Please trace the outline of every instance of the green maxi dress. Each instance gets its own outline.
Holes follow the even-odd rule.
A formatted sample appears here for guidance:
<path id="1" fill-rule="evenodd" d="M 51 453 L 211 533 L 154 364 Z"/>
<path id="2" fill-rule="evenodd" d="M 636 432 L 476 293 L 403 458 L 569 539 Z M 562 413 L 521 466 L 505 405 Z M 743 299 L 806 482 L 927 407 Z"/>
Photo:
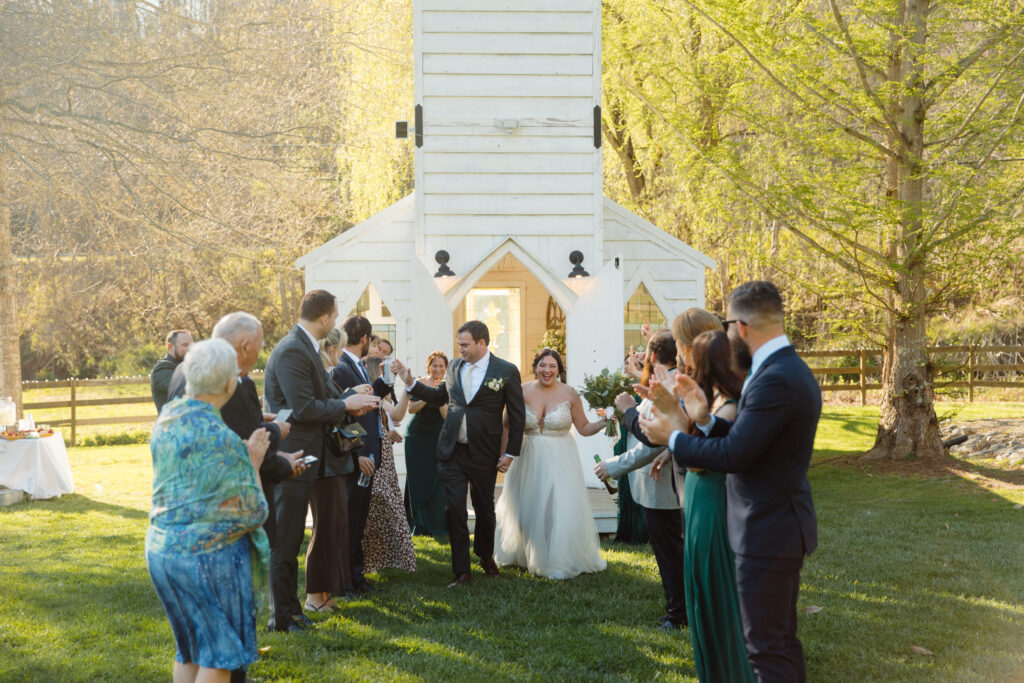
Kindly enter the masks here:
<path id="1" fill-rule="evenodd" d="M 428 535 L 438 538 L 447 537 L 444 490 L 437 473 L 437 442 L 444 420 L 441 416 L 439 408 L 427 405 L 413 415 L 404 440 L 406 469 L 407 473 L 405 499 L 409 525 L 414 535 Z"/>
<path id="2" fill-rule="evenodd" d="M 729 543 L 726 524 L 726 473 L 705 471 L 686 473 L 684 499 L 685 518 L 684 585 L 687 615 L 692 639 L 695 667 L 701 682 L 738 681 L 754 683 L 755 678 L 748 657 L 743 635 L 739 603 L 735 580 L 734 554 Z"/>

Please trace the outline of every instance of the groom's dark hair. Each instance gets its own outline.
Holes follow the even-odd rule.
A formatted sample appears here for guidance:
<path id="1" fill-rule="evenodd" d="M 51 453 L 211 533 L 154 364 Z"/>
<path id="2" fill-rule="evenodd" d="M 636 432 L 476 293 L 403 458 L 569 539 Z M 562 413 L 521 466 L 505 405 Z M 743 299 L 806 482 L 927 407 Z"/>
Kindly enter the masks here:
<path id="1" fill-rule="evenodd" d="M 475 342 L 479 342 L 482 338 L 488 346 L 490 341 L 489 331 L 486 325 L 480 321 L 472 320 L 465 323 L 457 329 L 457 335 L 468 331 Z"/>
<path id="2" fill-rule="evenodd" d="M 734 313 L 744 318 L 747 324 L 751 324 L 763 322 L 780 323 L 784 322 L 784 314 L 782 298 L 774 284 L 768 281 L 749 281 L 738 286 L 729 295 L 728 302 Z"/>

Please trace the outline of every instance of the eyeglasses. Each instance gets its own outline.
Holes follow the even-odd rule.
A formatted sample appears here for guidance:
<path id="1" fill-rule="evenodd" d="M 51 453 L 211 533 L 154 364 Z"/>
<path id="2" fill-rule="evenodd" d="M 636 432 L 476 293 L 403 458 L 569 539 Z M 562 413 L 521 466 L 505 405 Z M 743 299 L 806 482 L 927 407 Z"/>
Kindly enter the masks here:
<path id="1" fill-rule="evenodd" d="M 722 321 L 723 328 L 726 332 L 728 329 L 730 324 L 739 323 L 737 324 L 748 325 L 750 324 L 748 322 L 740 319 L 731 319 Z"/>

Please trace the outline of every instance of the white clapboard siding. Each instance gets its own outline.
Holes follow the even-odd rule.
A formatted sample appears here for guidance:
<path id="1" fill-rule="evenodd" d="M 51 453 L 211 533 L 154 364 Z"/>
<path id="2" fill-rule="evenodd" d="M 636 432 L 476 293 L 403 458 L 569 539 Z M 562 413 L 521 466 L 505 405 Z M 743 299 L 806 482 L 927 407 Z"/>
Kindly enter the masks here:
<path id="1" fill-rule="evenodd" d="M 425 96 L 421 99 L 425 115 L 429 114 L 432 120 L 442 119 L 455 120 L 462 118 L 522 119 L 528 117 L 542 115 L 546 118 L 570 120 L 581 120 L 592 116 L 594 103 L 591 97 L 453 97 Z"/>
<path id="2" fill-rule="evenodd" d="M 422 93 L 427 97 L 435 96 L 472 97 L 582 97 L 593 98 L 593 80 L 589 74 L 572 76 L 564 75 L 532 75 L 514 74 L 504 75 L 430 74 L 424 76 Z"/>
<path id="3" fill-rule="evenodd" d="M 468 60 L 464 54 L 422 54 L 423 75 L 438 74 L 529 75 L 593 75 L 593 58 L 589 55 L 532 55 L 478 54 Z"/>
<path id="4" fill-rule="evenodd" d="M 430 194 L 425 196 L 424 214 L 477 215 L 495 214 L 512 216 L 525 215 L 593 215 L 592 195 L 587 194 L 531 195 L 442 194 L 438 195 Z"/>
<path id="5" fill-rule="evenodd" d="M 515 154 L 511 153 L 489 154 L 423 153 L 423 173 L 593 173 L 593 156 L 589 154 Z"/>
<path id="6" fill-rule="evenodd" d="M 499 133 L 494 135 L 458 136 L 446 136 L 426 137 L 424 141 L 424 149 L 429 152 L 468 153 L 510 153 L 581 154 L 593 155 L 593 138 L 581 137 L 528 136 L 515 133 L 508 135 Z"/>
<path id="7" fill-rule="evenodd" d="M 525 174 L 478 173 L 476 174 L 435 173 L 425 176 L 423 189 L 427 196 L 434 194 L 531 194 L 535 195 L 558 194 L 579 194 L 591 192 L 593 183 L 592 174 L 583 173 L 571 174 Z"/>
<path id="8" fill-rule="evenodd" d="M 531 33 L 450 33 L 424 33 L 422 39 L 423 43 L 422 54 L 453 54 L 476 55 L 490 54 L 535 55 L 592 55 L 595 40 L 591 34 L 553 34 Z"/>
<path id="9" fill-rule="evenodd" d="M 572 12 L 557 11 L 543 12 L 528 12 L 520 10 L 503 12 L 495 11 L 465 11 L 455 12 L 429 9 L 422 12 L 422 29 L 424 33 L 472 33 L 511 32 L 528 34 L 541 33 L 569 34 L 580 33 L 588 34 L 592 32 L 593 14 L 591 10 Z"/>
<path id="10" fill-rule="evenodd" d="M 597 0 L 423 0 L 422 5 L 424 10 L 473 11 L 511 12 L 546 13 L 561 12 L 594 11 Z"/>
<path id="11" fill-rule="evenodd" d="M 435 123 L 426 119 L 424 126 L 425 137 L 424 142 L 429 138 L 482 136 L 494 136 L 501 135 L 506 137 L 527 138 L 552 137 L 583 138 L 592 144 L 593 140 L 592 117 L 585 120 L 581 119 L 570 122 L 532 119 L 518 119 L 519 125 L 510 136 L 496 125 L 493 119 L 479 119 L 475 121 Z"/>
<path id="12" fill-rule="evenodd" d="M 594 218 L 588 215 L 546 216 L 476 215 L 452 215 L 442 214 L 436 215 L 424 214 L 424 230 L 425 234 L 470 235 L 478 233 L 501 236 L 530 234 L 535 235 L 592 235 Z"/>

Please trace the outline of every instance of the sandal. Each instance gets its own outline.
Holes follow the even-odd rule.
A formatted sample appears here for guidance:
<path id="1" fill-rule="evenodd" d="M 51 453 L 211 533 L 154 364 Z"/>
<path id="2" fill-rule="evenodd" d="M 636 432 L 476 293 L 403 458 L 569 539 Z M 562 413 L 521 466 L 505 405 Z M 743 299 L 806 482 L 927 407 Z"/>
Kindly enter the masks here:
<path id="1" fill-rule="evenodd" d="M 340 611 L 340 607 L 331 600 L 325 601 L 318 606 L 307 600 L 305 603 L 304 608 L 308 611 L 320 613 L 328 613 Z"/>

